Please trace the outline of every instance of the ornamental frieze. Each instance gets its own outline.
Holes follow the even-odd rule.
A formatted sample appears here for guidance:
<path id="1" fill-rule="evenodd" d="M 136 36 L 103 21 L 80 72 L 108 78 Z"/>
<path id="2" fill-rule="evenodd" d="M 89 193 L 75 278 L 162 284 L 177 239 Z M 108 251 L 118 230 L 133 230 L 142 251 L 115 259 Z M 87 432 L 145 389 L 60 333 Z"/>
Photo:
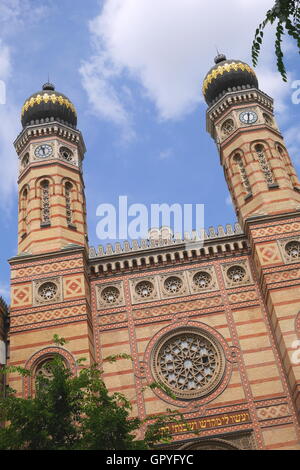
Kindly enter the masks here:
<path id="1" fill-rule="evenodd" d="M 154 317 L 162 315 L 167 315 L 185 312 L 190 311 L 199 310 L 213 307 L 217 307 L 222 305 L 222 299 L 220 295 L 215 297 L 210 297 L 187 302 L 181 302 L 165 305 L 152 307 L 136 310 L 133 313 L 134 318 L 139 319 L 141 318 Z"/>
<path id="2" fill-rule="evenodd" d="M 219 415 L 212 417 L 201 418 L 194 420 L 188 421 L 185 423 L 178 424 L 174 423 L 169 424 L 161 429 L 168 431 L 172 434 L 177 434 L 187 432 L 199 431 L 208 429 L 219 428 L 229 426 L 251 423 L 251 419 L 250 415 L 248 411 L 241 411 L 237 413 L 231 413 Z"/>

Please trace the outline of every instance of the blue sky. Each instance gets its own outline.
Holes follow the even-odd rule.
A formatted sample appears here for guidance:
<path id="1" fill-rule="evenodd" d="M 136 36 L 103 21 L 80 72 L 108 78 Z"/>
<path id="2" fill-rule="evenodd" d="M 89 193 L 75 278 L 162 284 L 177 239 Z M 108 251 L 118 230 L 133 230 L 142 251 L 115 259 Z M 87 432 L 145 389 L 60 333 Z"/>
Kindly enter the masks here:
<path id="1" fill-rule="evenodd" d="M 110 0 L 106 1 L 86 0 L 0 0 L 0 80 L 5 81 L 7 94 L 6 104 L 0 105 L 0 160 L 1 174 L 0 197 L 1 234 L 0 255 L 0 294 L 8 300 L 9 270 L 7 259 L 17 253 L 17 160 L 12 143 L 20 130 L 20 110 L 26 98 L 40 89 L 49 75 L 57 89 L 68 96 L 76 106 L 78 114 L 78 127 L 82 131 L 88 151 L 84 163 L 90 244 L 96 246 L 100 243 L 96 236 L 96 208 L 101 203 L 117 204 L 119 195 L 127 195 L 129 203 L 181 203 L 205 203 L 205 227 L 236 222 L 215 144 L 205 129 L 205 116 L 206 106 L 201 95 L 202 81 L 216 54 L 216 46 L 230 58 L 238 59 L 251 63 L 250 52 L 254 31 L 268 9 L 274 4 L 272 0 L 230 0 L 226 2 L 197 0 Z M 273 48 L 273 36 L 270 31 L 266 36 L 257 72 L 261 89 L 275 98 L 276 114 L 298 172 L 300 164 L 299 152 L 300 144 L 299 120 L 300 106 L 292 103 L 292 83 L 300 78 L 299 55 L 291 40 L 285 42 L 285 57 L 290 81 L 285 85 L 276 70 Z"/>

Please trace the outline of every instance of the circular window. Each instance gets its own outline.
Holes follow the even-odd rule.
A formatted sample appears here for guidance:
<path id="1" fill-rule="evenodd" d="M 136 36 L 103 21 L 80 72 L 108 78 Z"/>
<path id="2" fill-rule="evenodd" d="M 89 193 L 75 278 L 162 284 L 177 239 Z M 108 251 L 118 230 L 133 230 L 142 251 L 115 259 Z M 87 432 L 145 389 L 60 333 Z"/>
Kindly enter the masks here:
<path id="1" fill-rule="evenodd" d="M 232 133 L 234 129 L 234 121 L 231 119 L 227 119 L 223 124 L 221 128 L 223 134 L 228 135 Z"/>
<path id="2" fill-rule="evenodd" d="M 288 242 L 285 246 L 285 250 L 286 252 L 291 258 L 296 259 L 300 258 L 300 242 L 296 241 L 290 241 L 292 242 Z"/>
<path id="3" fill-rule="evenodd" d="M 57 293 L 57 291 L 58 289 L 56 284 L 52 282 L 46 282 L 39 287 L 38 292 L 39 296 L 45 301 L 49 301 L 54 299 Z"/>
<path id="4" fill-rule="evenodd" d="M 60 154 L 63 159 L 67 161 L 72 161 L 73 158 L 73 154 L 71 150 L 66 147 L 61 147 L 60 150 Z"/>
<path id="5" fill-rule="evenodd" d="M 137 284 L 135 288 L 137 294 L 141 297 L 145 298 L 149 297 L 152 293 L 154 289 L 154 287 L 152 283 L 148 281 L 142 281 Z"/>
<path id="6" fill-rule="evenodd" d="M 195 274 L 193 278 L 193 283 L 199 288 L 203 289 L 208 287 L 211 283 L 212 279 L 210 274 L 206 272 L 199 272 Z"/>
<path id="7" fill-rule="evenodd" d="M 237 283 L 242 282 L 246 275 L 246 272 L 244 268 L 240 266 L 233 266 L 228 269 L 227 274 L 228 277 L 232 282 Z"/>
<path id="8" fill-rule="evenodd" d="M 223 375 L 225 366 L 224 355 L 221 347 L 209 333 L 195 328 L 189 328 L 191 329 L 174 332 L 163 337 L 153 351 L 153 371 L 158 381 L 168 386 L 178 398 L 185 399 L 189 399 L 201 397 L 210 393 L 219 383 Z"/>
<path id="9" fill-rule="evenodd" d="M 120 295 L 120 294 L 119 290 L 115 287 L 113 286 L 109 286 L 111 287 L 107 287 L 102 291 L 101 296 L 106 303 L 111 304 L 116 303 Z"/>
<path id="10" fill-rule="evenodd" d="M 181 279 L 177 277 L 173 276 L 168 278 L 167 278 L 164 283 L 164 286 L 167 292 L 174 294 L 179 292 L 181 289 L 183 284 Z"/>

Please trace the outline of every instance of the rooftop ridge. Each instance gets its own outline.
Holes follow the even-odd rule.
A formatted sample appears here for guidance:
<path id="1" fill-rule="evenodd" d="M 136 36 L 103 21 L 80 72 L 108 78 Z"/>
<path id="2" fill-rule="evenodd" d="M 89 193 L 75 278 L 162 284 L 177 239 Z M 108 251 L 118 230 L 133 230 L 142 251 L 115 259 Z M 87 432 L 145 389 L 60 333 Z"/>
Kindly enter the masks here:
<path id="1" fill-rule="evenodd" d="M 129 241 L 125 240 L 122 245 L 119 241 L 114 244 L 115 245 L 108 243 L 105 248 L 103 245 L 99 245 L 97 250 L 92 246 L 89 247 L 89 258 L 95 258 L 104 256 L 108 256 L 141 251 L 159 247 L 172 246 L 195 241 L 206 240 L 215 240 L 227 237 L 231 237 L 243 234 L 243 232 L 239 223 L 235 223 L 234 225 L 230 224 L 226 224 L 225 228 L 221 225 L 219 225 L 216 231 L 214 227 L 209 227 L 208 231 L 204 229 L 190 233 L 185 232 L 183 240 L 181 234 L 174 233 L 176 234 L 174 236 L 153 238 Z"/>

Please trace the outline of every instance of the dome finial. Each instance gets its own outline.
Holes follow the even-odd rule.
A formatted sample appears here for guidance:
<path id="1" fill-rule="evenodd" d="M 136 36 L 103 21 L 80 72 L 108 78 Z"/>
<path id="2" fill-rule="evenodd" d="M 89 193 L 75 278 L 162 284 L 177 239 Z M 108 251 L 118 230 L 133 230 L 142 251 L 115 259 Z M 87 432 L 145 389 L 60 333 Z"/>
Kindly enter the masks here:
<path id="1" fill-rule="evenodd" d="M 217 56 L 216 56 L 214 60 L 215 64 L 217 64 L 221 62 L 226 60 L 226 55 L 221 53 L 220 55 L 219 51 Z"/>
<path id="2" fill-rule="evenodd" d="M 42 89 L 45 90 L 49 90 L 53 91 L 55 90 L 55 86 L 51 83 L 49 81 L 43 85 Z"/>

